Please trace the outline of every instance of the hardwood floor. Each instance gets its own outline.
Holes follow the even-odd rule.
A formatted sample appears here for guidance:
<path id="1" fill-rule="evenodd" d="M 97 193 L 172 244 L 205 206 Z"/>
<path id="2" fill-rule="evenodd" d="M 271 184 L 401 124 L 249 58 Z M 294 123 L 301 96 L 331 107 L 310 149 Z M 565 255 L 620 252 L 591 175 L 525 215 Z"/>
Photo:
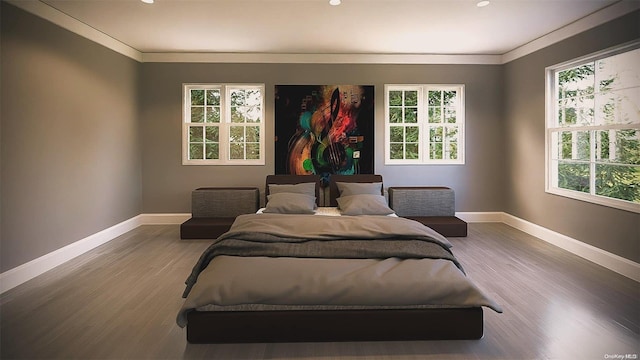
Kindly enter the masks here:
<path id="1" fill-rule="evenodd" d="M 194 345 L 186 343 L 184 330 L 175 325 L 175 317 L 182 302 L 183 283 L 192 266 L 210 241 L 180 241 L 177 225 L 143 226 L 7 292 L 0 296 L 0 358 L 6 359 L 352 359 L 595 359 L 634 359 L 640 356 L 640 284 L 503 224 L 479 223 L 470 225 L 468 238 L 451 238 L 454 252 L 471 278 L 504 307 L 503 315 L 485 308 L 485 336 L 482 340 L 467 341 L 364 342 Z"/>

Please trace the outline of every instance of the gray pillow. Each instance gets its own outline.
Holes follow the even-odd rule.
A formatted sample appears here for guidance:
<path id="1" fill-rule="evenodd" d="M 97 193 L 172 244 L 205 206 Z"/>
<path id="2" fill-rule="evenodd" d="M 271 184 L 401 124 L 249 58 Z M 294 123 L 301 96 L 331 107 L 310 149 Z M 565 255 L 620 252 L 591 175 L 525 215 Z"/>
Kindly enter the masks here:
<path id="1" fill-rule="evenodd" d="M 268 195 L 266 207 L 262 213 L 300 214 L 313 214 L 316 207 L 315 196 L 311 196 L 304 194 L 283 192 L 270 195 Z"/>
<path id="2" fill-rule="evenodd" d="M 382 193 L 382 182 L 374 183 L 354 183 L 340 182 L 336 182 L 341 198 L 343 196 L 358 195 L 362 194 L 381 195 Z"/>
<path id="3" fill-rule="evenodd" d="M 315 196 L 316 194 L 315 189 L 317 184 L 313 182 L 308 183 L 290 184 L 269 184 L 269 193 L 270 195 L 278 193 L 292 193 L 305 194 L 311 196 Z"/>
<path id="4" fill-rule="evenodd" d="M 394 213 L 394 211 L 388 207 L 387 202 L 384 196 L 380 195 L 364 194 L 343 196 L 336 198 L 341 214 L 346 215 L 389 215 Z"/>

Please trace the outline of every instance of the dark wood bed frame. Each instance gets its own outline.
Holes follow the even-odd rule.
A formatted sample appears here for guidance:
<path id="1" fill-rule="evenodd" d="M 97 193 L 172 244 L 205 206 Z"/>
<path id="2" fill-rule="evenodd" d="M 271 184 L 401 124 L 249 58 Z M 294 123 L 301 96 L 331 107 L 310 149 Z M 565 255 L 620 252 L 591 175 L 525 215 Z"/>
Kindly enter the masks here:
<path id="1" fill-rule="evenodd" d="M 483 335 L 483 311 L 481 307 L 465 308 L 376 309 L 368 310 L 320 310 L 244 311 L 190 311 L 187 316 L 187 342 L 192 343 L 251 343 L 276 342 L 372 341 L 429 340 L 447 340 L 480 339 Z M 329 184 L 330 192 L 329 206 L 336 206 L 335 199 L 338 193 L 336 182 L 382 182 L 381 175 L 333 175 Z M 313 175 L 268 175 L 265 196 L 268 195 L 268 184 L 294 184 L 308 182 L 316 182 L 316 197 L 319 202 L 320 177 Z"/>

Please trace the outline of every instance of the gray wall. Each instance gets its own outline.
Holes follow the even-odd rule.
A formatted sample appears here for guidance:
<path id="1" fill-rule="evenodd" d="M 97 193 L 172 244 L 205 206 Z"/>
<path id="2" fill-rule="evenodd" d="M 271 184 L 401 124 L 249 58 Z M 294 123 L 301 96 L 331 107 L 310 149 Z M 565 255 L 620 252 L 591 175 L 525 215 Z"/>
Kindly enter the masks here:
<path id="1" fill-rule="evenodd" d="M 566 61 L 616 45 L 640 38 L 640 12 L 636 12 L 506 64 L 504 68 L 506 93 L 505 94 L 506 152 L 508 188 L 505 212 L 634 261 L 640 262 L 640 214 L 630 212 L 545 193 L 545 67 Z"/>
<path id="2" fill-rule="evenodd" d="M 273 173 L 274 159 L 267 155 L 266 166 L 181 166 L 181 110 L 182 82 L 237 82 L 266 83 L 267 139 L 274 139 L 273 98 L 274 84 L 325 84 L 342 83 L 375 85 L 376 172 L 384 176 L 386 185 L 446 185 L 455 188 L 457 211 L 504 211 L 638 262 L 639 215 L 544 193 L 544 67 L 638 37 L 638 12 L 504 65 L 383 65 L 139 63 L 2 2 L 1 42 L 0 191 L 0 273 L 142 213 L 190 212 L 190 190 L 200 186 L 252 185 L 263 188 L 265 175 Z M 466 165 L 383 166 L 383 85 L 387 83 L 462 83 L 466 85 Z M 267 154 L 273 154 L 273 141 L 267 141 Z"/>
<path id="3" fill-rule="evenodd" d="M 457 211 L 499 211 L 504 208 L 504 177 L 494 175 L 503 173 L 503 129 L 501 109 L 502 99 L 502 77 L 501 66 L 491 65 L 368 65 L 270 64 L 204 64 L 182 63 L 145 63 L 142 70 L 141 113 L 141 123 L 143 138 L 143 209 L 144 213 L 190 212 L 190 191 L 198 186 L 256 186 L 263 188 L 266 175 L 274 172 L 274 121 L 274 86 L 285 84 L 354 84 L 375 86 L 375 172 L 384 176 L 385 186 L 416 185 L 446 185 L 456 190 Z M 266 88 L 266 166 L 181 166 L 181 138 L 182 84 L 190 82 L 238 83 L 249 82 L 264 83 Z M 466 84 L 466 165 L 384 166 L 384 84 L 390 83 Z"/>
<path id="4" fill-rule="evenodd" d="M 1 180 L 1 271 L 3 272 L 140 214 L 141 210 L 141 157 L 139 152 L 137 95 L 140 64 L 48 22 L 2 2 L 1 53 Z"/>

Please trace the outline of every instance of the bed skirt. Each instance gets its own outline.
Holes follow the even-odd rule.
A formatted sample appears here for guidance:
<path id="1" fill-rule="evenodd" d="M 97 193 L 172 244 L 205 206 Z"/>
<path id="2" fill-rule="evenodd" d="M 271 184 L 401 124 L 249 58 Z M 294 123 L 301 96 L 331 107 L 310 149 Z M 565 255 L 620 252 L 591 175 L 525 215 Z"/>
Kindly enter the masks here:
<path id="1" fill-rule="evenodd" d="M 192 343 L 254 343 L 277 342 L 323 342 L 358 341 L 444 340 L 479 339 L 483 337 L 483 313 L 481 307 L 466 308 L 395 309 L 375 310 L 293 310 L 271 311 L 191 311 L 187 316 L 187 342 Z"/>

